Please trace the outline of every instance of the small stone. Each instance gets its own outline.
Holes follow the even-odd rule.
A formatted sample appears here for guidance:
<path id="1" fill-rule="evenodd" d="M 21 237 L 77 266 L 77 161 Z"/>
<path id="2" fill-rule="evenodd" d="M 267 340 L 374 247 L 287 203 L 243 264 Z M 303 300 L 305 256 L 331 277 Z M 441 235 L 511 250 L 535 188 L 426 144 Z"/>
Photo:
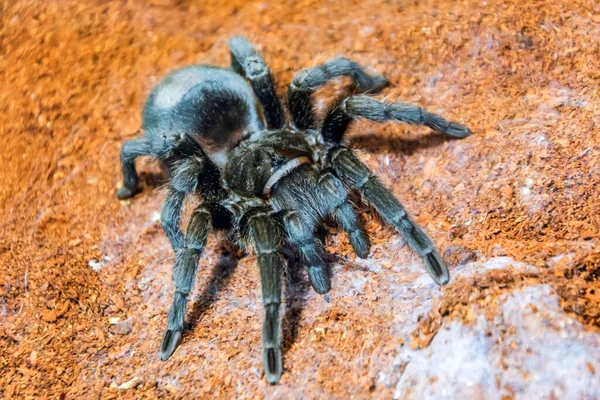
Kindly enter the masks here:
<path id="1" fill-rule="evenodd" d="M 502 194 L 506 197 L 512 197 L 513 193 L 514 192 L 512 187 L 508 185 L 504 185 L 500 190 Z"/>
<path id="2" fill-rule="evenodd" d="M 530 189 L 534 187 L 535 181 L 531 178 L 526 178 L 524 181 L 524 186 Z"/>
<path id="3" fill-rule="evenodd" d="M 74 238 L 76 239 L 73 239 L 68 242 L 68 246 L 70 247 L 74 247 L 80 244 L 83 241 L 79 238 Z"/>
<path id="4" fill-rule="evenodd" d="M 33 350 L 30 355 L 29 359 L 29 363 L 32 368 L 35 368 L 37 365 L 38 354 L 37 351 Z"/>
<path id="5" fill-rule="evenodd" d="M 431 195 L 432 191 L 433 188 L 431 183 L 428 181 L 424 181 L 421 186 L 421 191 L 423 195 L 423 196 L 428 197 Z"/>
<path id="6" fill-rule="evenodd" d="M 62 316 L 68 311 L 70 307 L 70 303 L 69 301 L 65 301 L 56 307 L 54 311 L 57 317 L 61 317 Z"/>
<path id="7" fill-rule="evenodd" d="M 95 272 L 99 272 L 104 265 L 105 264 L 101 261 L 99 261 L 97 260 L 93 259 L 88 262 L 88 266 L 90 266 Z"/>
<path id="8" fill-rule="evenodd" d="M 419 347 L 420 340 L 419 336 L 413 336 L 412 338 L 410 347 L 413 351 L 418 349 Z"/>
<path id="9" fill-rule="evenodd" d="M 429 344 L 437 332 L 435 332 L 430 334 L 429 334 L 422 337 L 419 344 L 420 346 L 420 348 L 426 348 Z"/>
<path id="10" fill-rule="evenodd" d="M 136 387 L 141 383 L 141 379 L 137 377 L 135 377 L 130 380 L 118 386 L 118 390 L 119 389 L 123 390 L 132 389 Z"/>
<path id="11" fill-rule="evenodd" d="M 591 362 L 587 362 L 587 365 L 588 369 L 592 375 L 595 375 L 595 370 L 596 372 L 595 368 Z"/>
<path id="12" fill-rule="evenodd" d="M 132 330 L 132 322 L 131 318 L 129 318 L 125 320 L 114 325 L 110 328 L 111 333 L 119 335 L 128 335 Z"/>
<path id="13" fill-rule="evenodd" d="M 455 244 L 448 247 L 444 252 L 443 257 L 449 264 L 454 265 L 463 265 L 470 262 L 477 260 L 477 254 L 473 251 L 463 247 Z"/>
<path id="14" fill-rule="evenodd" d="M 55 322 L 57 320 L 57 316 L 54 310 L 43 310 L 41 314 L 42 320 L 49 323 Z"/>
<path id="15" fill-rule="evenodd" d="M 326 381 L 327 377 L 325 373 L 324 368 L 318 368 L 317 371 L 316 378 L 317 382 L 321 383 L 325 381 Z"/>
<path id="16" fill-rule="evenodd" d="M 157 212 L 153 212 L 151 215 L 151 221 L 154 222 L 159 222 L 161 219 L 161 213 Z"/>

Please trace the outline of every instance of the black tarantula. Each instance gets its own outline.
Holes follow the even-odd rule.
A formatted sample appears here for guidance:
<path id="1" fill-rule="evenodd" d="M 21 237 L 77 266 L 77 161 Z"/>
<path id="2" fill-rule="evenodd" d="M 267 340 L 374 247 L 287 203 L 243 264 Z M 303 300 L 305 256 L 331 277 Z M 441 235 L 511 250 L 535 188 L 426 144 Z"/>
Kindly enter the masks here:
<path id="1" fill-rule="evenodd" d="M 383 103 L 365 95 L 346 96 L 333 103 L 320 123 L 316 120 L 311 97 L 316 89 L 335 77 L 351 77 L 358 92 L 375 92 L 388 84 L 384 77 L 367 74 L 357 63 L 342 57 L 297 73 L 289 87 L 287 101 L 292 121 L 287 123 L 268 68 L 260 55 L 244 37 L 234 37 L 229 42 L 232 64 L 230 69 L 201 65 L 185 67 L 170 74 L 155 87 L 146 101 L 143 112 L 144 137 L 127 141 L 120 152 L 125 185 L 116 193 L 121 200 L 131 197 L 141 190 L 134 162 L 137 157 L 150 155 L 160 160 L 170 174 L 169 190 L 161 217 L 162 225 L 176 254 L 173 276 L 175 292 L 159 354 L 161 360 L 167 360 L 181 342 L 187 298 L 193 286 L 198 263 L 211 229 L 228 230 L 240 243 L 254 249 L 259 267 L 265 314 L 262 332 L 263 360 L 267 382 L 274 384 L 279 381 L 282 371 L 279 310 L 281 301 L 281 285 L 284 262 L 282 248 L 286 243 L 298 251 L 315 292 L 323 294 L 330 290 L 330 278 L 322 256 L 322 243 L 314 234 L 326 218 L 333 218 L 348 235 L 351 245 L 359 257 L 365 258 L 369 255 L 370 244 L 349 194 L 355 190 L 377 211 L 384 221 L 394 226 L 411 248 L 421 256 L 430 275 L 441 286 L 450 280 L 447 267 L 429 237 L 410 217 L 398 200 L 342 142 L 349 124 L 356 119 L 376 121 L 399 121 L 424 125 L 455 138 L 463 138 L 471 134 L 468 128 L 412 105 L 399 103 Z M 201 201 L 192 213 L 185 235 L 180 228 L 182 207 L 187 194 L 197 195 Z"/>

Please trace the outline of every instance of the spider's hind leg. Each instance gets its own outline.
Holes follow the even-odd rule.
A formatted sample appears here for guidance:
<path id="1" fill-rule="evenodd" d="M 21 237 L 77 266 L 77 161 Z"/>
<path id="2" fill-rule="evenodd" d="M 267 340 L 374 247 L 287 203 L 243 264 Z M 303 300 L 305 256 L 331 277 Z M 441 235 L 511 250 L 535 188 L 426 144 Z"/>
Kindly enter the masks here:
<path id="1" fill-rule="evenodd" d="M 384 103 L 364 95 L 357 95 L 342 99 L 331 107 L 326 116 L 321 129 L 322 136 L 326 141 L 340 143 L 350 123 L 357 119 L 365 119 L 378 122 L 393 121 L 399 121 L 413 124 L 424 125 L 434 130 L 456 138 L 465 138 L 471 134 L 470 129 L 458 123 L 449 121 L 439 115 L 431 113 L 415 105 L 403 103 Z"/>
<path id="2" fill-rule="evenodd" d="M 265 114 L 267 125 L 270 129 L 281 128 L 285 125 L 284 116 L 281 104 L 277 96 L 270 72 L 263 58 L 251 45 L 246 38 L 240 36 L 230 38 L 229 45 L 231 57 L 232 69 L 249 80 L 252 87 L 263 108 Z"/>
<path id="3" fill-rule="evenodd" d="M 369 204 L 373 206 L 385 221 L 393 226 L 404 238 L 407 243 L 423 260 L 429 273 L 437 284 L 444 285 L 449 281 L 449 274 L 446 266 L 430 238 L 416 223 L 412 221 L 405 209 L 389 190 L 382 185 L 376 177 L 372 175 L 368 168 L 349 150 L 339 146 L 330 153 L 330 161 L 334 171 L 346 184 L 359 190 Z"/>
<path id="4" fill-rule="evenodd" d="M 122 165 L 123 179 L 123 187 L 118 190 L 117 197 L 122 200 L 129 198 L 140 192 L 139 179 L 135 166 L 135 161 L 138 157 L 151 154 L 150 147 L 146 139 L 147 138 L 137 138 L 125 142 L 121 150 L 120 156 Z"/>
<path id="5" fill-rule="evenodd" d="M 370 245 L 369 239 L 363 228 L 362 223 L 349 198 L 347 192 L 342 183 L 330 170 L 325 170 L 318 179 L 318 186 L 323 191 L 323 195 L 328 199 L 329 208 L 328 212 L 337 222 L 347 234 L 350 242 L 356 254 L 361 258 L 365 258 L 369 255 Z"/>
<path id="6" fill-rule="evenodd" d="M 327 268 L 322 256 L 323 252 L 321 241 L 314 234 L 315 228 L 314 223 L 307 222 L 307 218 L 302 218 L 300 212 L 296 211 L 287 211 L 282 213 L 281 217 L 290 244 L 297 249 L 300 254 L 302 262 L 308 272 L 310 283 L 317 293 L 324 294 L 330 290 L 331 284 Z"/>
<path id="7" fill-rule="evenodd" d="M 354 61 L 344 58 L 334 58 L 323 64 L 307 69 L 300 71 L 293 79 L 288 90 L 288 105 L 293 118 L 294 124 L 300 129 L 316 129 L 316 124 L 311 97 L 315 90 L 333 79 L 346 76 L 351 78 L 358 92 L 367 92 L 365 91 L 377 92 L 389 83 L 386 78 L 380 75 L 371 75 L 366 72 Z"/>

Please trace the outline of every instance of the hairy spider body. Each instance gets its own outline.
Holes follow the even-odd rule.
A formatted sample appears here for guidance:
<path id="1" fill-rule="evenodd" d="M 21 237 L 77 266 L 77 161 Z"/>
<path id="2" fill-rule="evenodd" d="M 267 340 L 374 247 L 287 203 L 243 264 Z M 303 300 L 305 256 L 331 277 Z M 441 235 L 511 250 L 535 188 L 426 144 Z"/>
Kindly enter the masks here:
<path id="1" fill-rule="evenodd" d="M 393 120 L 425 125 L 451 136 L 461 138 L 470 135 L 469 129 L 413 105 L 398 103 L 385 104 L 364 95 L 345 96 L 334 103 L 320 124 L 315 117 L 311 98 L 315 89 L 334 78 L 349 76 L 358 91 L 377 91 L 388 83 L 384 77 L 367 74 L 358 64 L 341 57 L 301 72 L 293 79 L 288 92 L 288 104 L 292 121 L 286 124 L 282 107 L 276 95 L 271 75 L 262 58 L 243 36 L 230 40 L 231 70 L 209 66 L 193 66 L 180 69 L 165 77 L 150 94 L 143 111 L 144 137 L 126 142 L 120 152 L 125 183 L 117 194 L 122 199 L 135 195 L 140 189 L 134 162 L 138 156 L 151 155 L 161 161 L 170 174 L 169 190 L 161 217 L 162 226 L 176 253 L 174 272 L 175 294 L 159 353 L 161 360 L 169 359 L 181 341 L 188 294 L 192 289 L 199 260 L 211 229 L 224 229 L 255 252 L 260 272 L 265 314 L 262 334 L 265 374 L 268 382 L 273 384 L 279 381 L 282 371 L 279 310 L 281 301 L 281 284 L 284 261 L 281 248 L 287 243 L 297 250 L 314 289 L 322 294 L 330 290 L 330 279 L 323 257 L 322 243 L 314 234 L 325 219 L 334 219 L 348 235 L 351 244 L 359 257 L 368 257 L 370 244 L 357 213 L 350 192 L 356 192 L 402 235 L 409 246 L 422 257 L 427 270 L 437 284 L 443 285 L 449 281 L 448 270 L 433 243 L 421 228 L 413 222 L 399 201 L 377 179 L 352 151 L 341 144 L 350 121 L 361 118 L 376 121 Z M 181 228 L 181 213 L 187 195 L 197 195 L 201 201 L 192 214 L 185 235 Z"/>

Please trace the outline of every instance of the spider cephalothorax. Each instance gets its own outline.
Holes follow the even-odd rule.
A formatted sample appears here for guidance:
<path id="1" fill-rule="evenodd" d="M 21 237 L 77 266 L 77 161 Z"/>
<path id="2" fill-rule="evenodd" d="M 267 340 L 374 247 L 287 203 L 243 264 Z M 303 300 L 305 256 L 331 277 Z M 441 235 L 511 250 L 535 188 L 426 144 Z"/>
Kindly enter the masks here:
<path id="1" fill-rule="evenodd" d="M 352 78 L 358 92 L 375 92 L 388 84 L 385 78 L 368 74 L 357 64 L 341 57 L 299 73 L 290 84 L 287 100 L 292 121 L 287 124 L 268 69 L 262 58 L 242 36 L 230 40 L 232 67 L 227 69 L 210 66 L 191 66 L 173 72 L 154 88 L 145 105 L 143 115 L 144 137 L 125 142 L 121 154 L 124 184 L 117 194 L 120 199 L 131 197 L 140 190 L 134 163 L 138 156 L 152 155 L 163 163 L 170 175 L 169 190 L 161 218 L 163 227 L 176 253 L 174 271 L 175 295 L 160 349 L 160 359 L 167 360 L 181 342 L 187 298 L 193 286 L 198 262 L 211 229 L 224 229 L 256 253 L 260 272 L 265 312 L 262 336 L 266 377 L 269 383 L 278 383 L 282 370 L 279 309 L 281 301 L 281 277 L 284 264 L 281 246 L 290 245 L 297 250 L 307 270 L 311 284 L 319 294 L 330 290 L 330 280 L 322 255 L 322 244 L 314 233 L 326 218 L 334 219 L 347 234 L 357 256 L 365 258 L 369 253 L 369 239 L 363 229 L 350 193 L 356 192 L 402 235 L 410 247 L 421 256 L 430 275 L 441 286 L 449 281 L 448 270 L 431 240 L 412 220 L 399 202 L 342 141 L 348 125 L 355 119 L 378 121 L 400 121 L 424 125 L 453 137 L 462 138 L 470 134 L 469 129 L 413 105 L 398 103 L 383 103 L 361 94 L 341 98 L 330 107 L 321 123 L 315 118 L 311 96 L 315 90 L 333 78 L 345 76 Z M 201 201 L 193 212 L 184 235 L 180 226 L 183 203 L 186 195 L 196 195 Z"/>

